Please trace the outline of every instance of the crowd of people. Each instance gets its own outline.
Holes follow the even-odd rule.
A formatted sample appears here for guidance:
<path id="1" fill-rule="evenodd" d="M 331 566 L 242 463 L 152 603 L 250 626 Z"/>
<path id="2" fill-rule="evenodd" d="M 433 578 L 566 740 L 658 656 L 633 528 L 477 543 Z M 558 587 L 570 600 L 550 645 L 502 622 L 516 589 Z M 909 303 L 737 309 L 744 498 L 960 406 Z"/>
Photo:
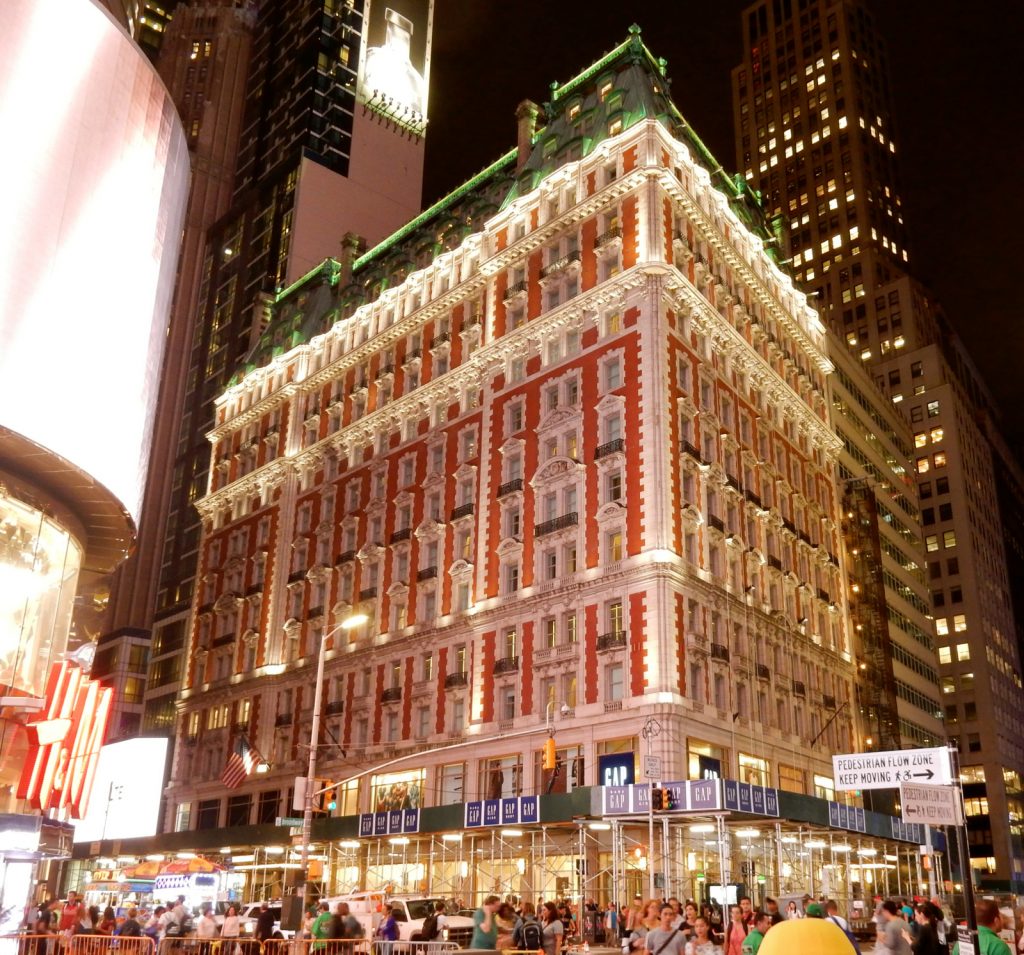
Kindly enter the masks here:
<path id="1" fill-rule="evenodd" d="M 619 944 L 622 955 L 758 955 L 763 940 L 775 925 L 790 919 L 813 918 L 832 921 L 847 937 L 853 952 L 860 952 L 858 941 L 834 900 L 816 900 L 806 893 L 800 902 L 789 900 L 783 913 L 776 900 L 768 896 L 757 910 L 747 895 L 724 911 L 709 902 L 635 898 L 629 906 L 602 905 L 587 899 L 578 915 L 567 900 L 532 903 L 511 897 L 487 896 L 473 917 L 474 929 L 469 948 L 505 952 L 538 952 L 544 955 L 563 955 L 573 943 Z M 209 904 L 194 918 L 182 895 L 173 906 L 158 905 L 151 911 L 131 907 L 119 917 L 112 907 L 87 906 L 74 891 L 65 900 L 43 904 L 37 911 L 31 934 L 69 938 L 75 935 L 148 937 L 158 944 L 164 938 L 191 936 L 203 940 L 239 938 L 242 933 L 238 910 L 230 905 L 219 925 Z M 887 955 L 959 955 L 955 923 L 943 910 L 939 899 L 910 901 L 877 897 L 874 915 L 876 953 Z M 364 926 L 341 901 L 332 908 L 324 901 L 307 916 L 303 934 L 312 940 L 312 950 L 325 949 L 328 940 L 354 940 L 366 937 Z M 1018 926 L 1005 922 L 997 903 L 986 898 L 975 905 L 979 934 L 978 955 L 1010 955 L 1010 946 L 999 936 Z M 428 942 L 443 938 L 451 907 L 439 901 L 411 940 Z M 250 936 L 260 942 L 281 937 L 275 914 L 263 903 Z M 376 942 L 387 943 L 399 940 L 398 922 L 386 904 L 372 936 Z M 1014 949 L 1024 952 L 1024 937 L 1016 935 Z"/>

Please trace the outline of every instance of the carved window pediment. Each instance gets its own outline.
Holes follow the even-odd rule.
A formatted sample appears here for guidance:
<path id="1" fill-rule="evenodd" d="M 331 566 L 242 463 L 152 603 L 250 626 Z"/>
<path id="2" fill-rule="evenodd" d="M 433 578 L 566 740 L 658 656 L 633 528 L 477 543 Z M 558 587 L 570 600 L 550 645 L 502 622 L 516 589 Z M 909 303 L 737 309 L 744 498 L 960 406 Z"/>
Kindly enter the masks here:
<path id="1" fill-rule="evenodd" d="M 240 601 L 239 595 L 233 592 L 229 592 L 219 596 L 214 604 L 213 610 L 219 614 L 229 614 L 237 611 Z"/>
<path id="2" fill-rule="evenodd" d="M 477 471 L 477 467 L 468 463 L 464 463 L 455 471 L 454 478 L 458 481 L 470 478 L 475 478 Z"/>
<path id="3" fill-rule="evenodd" d="M 511 454 L 522 453 L 525 446 L 525 440 L 520 438 L 509 438 L 498 449 L 503 456 L 507 456 Z"/>
<path id="4" fill-rule="evenodd" d="M 497 548 L 497 552 L 499 556 L 504 557 L 521 553 L 523 549 L 523 544 L 522 540 L 512 537 L 502 539 Z"/>
<path id="5" fill-rule="evenodd" d="M 563 456 L 557 456 L 550 459 L 539 468 L 529 483 L 536 489 L 546 484 L 585 470 L 584 466 L 579 462 Z"/>
<path id="6" fill-rule="evenodd" d="M 598 524 L 602 525 L 606 523 L 620 520 L 625 513 L 625 507 L 620 501 L 606 502 L 596 513 L 595 518 Z"/>
<path id="7" fill-rule="evenodd" d="M 548 431 L 555 430 L 574 425 L 578 425 L 582 417 L 581 411 L 577 405 L 567 407 L 559 407 L 544 415 L 536 429 L 538 434 L 542 434 Z"/>
<path id="8" fill-rule="evenodd" d="M 444 529 L 444 524 L 427 517 L 415 529 L 414 534 L 418 540 L 429 540 L 438 537 Z"/>
<path id="9" fill-rule="evenodd" d="M 393 599 L 397 598 L 400 599 L 408 596 L 409 590 L 408 585 L 403 582 L 397 581 L 391 585 L 386 592 L 387 596 Z"/>
<path id="10" fill-rule="evenodd" d="M 682 520 L 687 524 L 693 526 L 701 525 L 703 517 L 700 511 L 693 504 L 688 504 L 682 509 L 681 514 Z"/>
<path id="11" fill-rule="evenodd" d="M 693 416 L 697 414 L 697 407 L 691 397 L 685 395 L 677 399 L 677 407 L 680 412 L 690 416 Z"/>
<path id="12" fill-rule="evenodd" d="M 453 563 L 449 570 L 449 576 L 453 578 L 473 575 L 473 565 L 463 559 L 459 559 Z"/>
<path id="13" fill-rule="evenodd" d="M 361 548 L 357 553 L 358 559 L 363 563 L 371 562 L 380 558 L 384 552 L 382 547 L 375 543 L 368 543 Z"/>

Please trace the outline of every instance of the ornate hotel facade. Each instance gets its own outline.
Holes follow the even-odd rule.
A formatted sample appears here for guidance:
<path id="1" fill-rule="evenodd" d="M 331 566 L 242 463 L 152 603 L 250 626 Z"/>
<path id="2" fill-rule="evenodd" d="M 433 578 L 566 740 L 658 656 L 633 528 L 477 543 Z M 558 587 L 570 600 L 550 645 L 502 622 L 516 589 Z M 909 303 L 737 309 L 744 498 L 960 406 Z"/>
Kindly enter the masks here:
<path id="1" fill-rule="evenodd" d="M 318 643 L 327 640 L 320 773 L 339 785 L 335 816 L 349 816 L 397 804 L 434 807 L 596 786 L 601 756 L 632 753 L 659 756 L 664 781 L 712 774 L 832 800 L 831 754 L 860 749 L 841 551 L 837 464 L 841 443 L 831 428 L 825 328 L 773 257 L 773 239 L 744 188 L 725 177 L 667 97 L 664 70 L 634 35 L 552 96 L 541 127 L 533 103 L 519 109 L 519 147 L 367 253 L 348 236 L 346 250 L 264 304 L 267 323 L 247 369 L 218 400 L 209 491 L 197 503 L 204 526 L 165 828 L 184 846 L 192 829 L 248 832 L 292 813 L 291 786 L 307 765 Z M 218 777 L 242 733 L 270 765 L 226 795 Z M 560 768 L 544 770 L 541 751 L 552 732 Z M 338 627 L 356 609 L 370 614 L 370 623 L 346 632 Z"/>

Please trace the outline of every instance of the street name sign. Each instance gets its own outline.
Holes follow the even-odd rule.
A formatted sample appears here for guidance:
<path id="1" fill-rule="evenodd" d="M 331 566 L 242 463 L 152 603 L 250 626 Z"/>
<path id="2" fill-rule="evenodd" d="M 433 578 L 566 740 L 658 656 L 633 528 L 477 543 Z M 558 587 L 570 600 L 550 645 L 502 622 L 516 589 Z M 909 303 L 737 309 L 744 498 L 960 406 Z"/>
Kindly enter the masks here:
<path id="1" fill-rule="evenodd" d="M 920 823 L 928 825 L 963 825 L 959 808 L 958 790 L 954 787 L 948 786 L 924 785 L 902 782 L 900 786 L 900 798 L 903 821 L 907 823 Z"/>
<path id="2" fill-rule="evenodd" d="M 301 827 L 304 821 L 303 817 L 276 817 L 275 824 L 279 827 Z"/>
<path id="3" fill-rule="evenodd" d="M 644 756 L 644 777 L 648 779 L 655 780 L 660 779 L 662 770 L 661 759 L 659 756 Z"/>
<path id="4" fill-rule="evenodd" d="M 838 791 L 849 791 L 897 788 L 904 782 L 935 785 L 951 785 L 952 779 L 948 750 L 943 747 L 875 752 L 833 756 L 833 765 L 835 786 Z"/>

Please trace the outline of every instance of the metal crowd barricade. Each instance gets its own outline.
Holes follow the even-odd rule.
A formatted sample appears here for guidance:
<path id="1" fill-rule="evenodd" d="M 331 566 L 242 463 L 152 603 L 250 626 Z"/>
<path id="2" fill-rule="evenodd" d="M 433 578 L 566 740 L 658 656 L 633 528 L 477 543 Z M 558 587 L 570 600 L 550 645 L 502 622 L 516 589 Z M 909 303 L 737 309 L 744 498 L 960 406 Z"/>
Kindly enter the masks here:
<path id="1" fill-rule="evenodd" d="M 87 935 L 73 935 L 67 948 L 67 955 L 154 955 L 154 941 L 146 936 L 121 936 Z"/>
<path id="2" fill-rule="evenodd" d="M 161 939 L 155 955 L 214 955 L 214 946 L 218 944 L 219 939 L 201 939 L 193 935 L 186 936 L 166 936 Z"/>
<path id="3" fill-rule="evenodd" d="M 59 955 L 64 944 L 65 940 L 63 936 L 51 934 L 19 934 L 0 936 L 0 955 Z"/>
<path id="4" fill-rule="evenodd" d="M 372 950 L 371 955 L 440 955 L 446 953 L 458 951 L 459 947 L 455 942 L 439 940 L 434 941 L 402 940 L 388 941 L 376 939 L 372 941 Z"/>
<path id="5" fill-rule="evenodd" d="M 256 939 L 249 936 L 227 937 L 222 937 L 213 940 L 210 955 L 263 955 L 263 943 Z"/>

